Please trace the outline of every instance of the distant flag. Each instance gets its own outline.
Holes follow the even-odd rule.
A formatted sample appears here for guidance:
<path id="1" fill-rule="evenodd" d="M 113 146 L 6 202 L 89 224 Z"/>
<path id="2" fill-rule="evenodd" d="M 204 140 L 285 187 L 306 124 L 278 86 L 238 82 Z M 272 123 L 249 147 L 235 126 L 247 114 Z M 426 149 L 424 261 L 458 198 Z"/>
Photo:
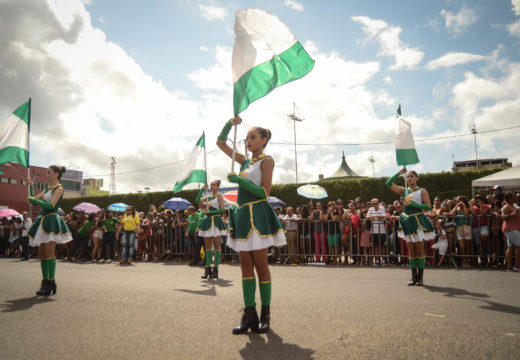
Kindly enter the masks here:
<path id="1" fill-rule="evenodd" d="M 234 94 L 233 99 L 235 116 L 248 107 L 250 103 L 265 96 L 275 88 L 300 78 L 310 72 L 314 65 L 314 61 L 308 54 L 287 26 L 276 16 L 266 11 L 258 9 L 244 9 L 236 12 L 234 29 L 235 33 L 235 39 L 232 57 L 232 72 L 234 87 Z"/>
<path id="2" fill-rule="evenodd" d="M 173 189 L 174 193 L 180 192 L 185 185 L 192 183 L 199 183 L 206 184 L 207 182 L 206 162 L 205 141 L 205 137 L 204 132 L 201 137 L 200 137 L 192 151 L 187 163 Z"/>
<path id="3" fill-rule="evenodd" d="M 1 165 L 5 163 L 16 163 L 29 168 L 29 140 L 31 99 L 19 107 L 6 119 L 0 122 L 0 174 L 2 174 Z"/>
<path id="4" fill-rule="evenodd" d="M 419 159 L 416 151 L 410 123 L 401 117 L 401 108 L 400 104 L 397 110 L 395 133 L 396 155 L 397 164 L 406 166 L 407 165 L 419 163 Z"/>

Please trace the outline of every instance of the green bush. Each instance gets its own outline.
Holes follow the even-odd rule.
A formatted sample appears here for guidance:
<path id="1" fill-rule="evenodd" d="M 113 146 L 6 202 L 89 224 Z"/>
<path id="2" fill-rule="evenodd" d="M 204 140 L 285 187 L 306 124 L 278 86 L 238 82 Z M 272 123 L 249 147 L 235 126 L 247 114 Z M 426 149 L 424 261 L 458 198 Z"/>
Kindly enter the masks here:
<path id="1" fill-rule="evenodd" d="M 385 186 L 386 178 L 384 178 L 359 178 L 348 180 L 338 180 L 334 181 L 326 180 L 316 183 L 326 189 L 329 196 L 321 201 L 326 202 L 332 200 L 341 199 L 345 202 L 360 197 L 366 202 L 375 197 L 388 204 L 399 197 Z M 460 172 L 448 172 L 424 174 L 420 174 L 419 185 L 428 190 L 431 199 L 438 195 L 441 199 L 452 198 L 458 195 L 472 196 L 471 181 L 494 173 L 503 169 Z M 122 194 L 106 196 L 71 198 L 64 199 L 61 206 L 67 212 L 81 202 L 87 202 L 95 204 L 102 208 L 107 208 L 111 203 L 121 202 L 133 205 L 137 210 L 147 212 L 150 204 L 158 206 L 175 195 L 171 191 L 162 191 L 164 192 Z M 289 206 L 296 207 L 310 200 L 297 194 L 297 188 L 304 184 L 274 184 L 271 190 L 271 195 L 283 200 Z M 198 193 L 196 190 L 184 190 L 174 196 L 185 198 L 193 204 Z M 395 184 L 404 186 L 403 178 L 399 178 Z"/>

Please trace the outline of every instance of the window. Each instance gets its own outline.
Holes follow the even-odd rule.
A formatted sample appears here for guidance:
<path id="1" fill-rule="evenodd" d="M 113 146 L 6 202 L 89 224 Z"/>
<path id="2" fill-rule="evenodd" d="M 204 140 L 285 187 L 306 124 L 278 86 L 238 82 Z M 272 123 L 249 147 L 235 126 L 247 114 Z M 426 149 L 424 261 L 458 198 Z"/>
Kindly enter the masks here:
<path id="1" fill-rule="evenodd" d="M 3 183 L 9 183 L 9 178 L 3 177 L 1 179 L 0 177 L 0 182 Z"/>
<path id="2" fill-rule="evenodd" d="M 9 178 L 9 183 L 12 184 L 17 184 L 18 182 L 18 180 L 14 178 Z"/>
<path id="3" fill-rule="evenodd" d="M 21 179 L 21 185 L 27 185 L 27 180 L 25 179 Z"/>

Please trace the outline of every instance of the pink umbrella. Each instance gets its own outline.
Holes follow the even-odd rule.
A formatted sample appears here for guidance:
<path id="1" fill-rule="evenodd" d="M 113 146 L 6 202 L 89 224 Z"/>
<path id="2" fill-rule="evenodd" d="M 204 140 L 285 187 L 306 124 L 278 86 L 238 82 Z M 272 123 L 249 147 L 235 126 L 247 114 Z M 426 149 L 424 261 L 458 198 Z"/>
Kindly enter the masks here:
<path id="1" fill-rule="evenodd" d="M 233 190 L 224 193 L 223 196 L 225 200 L 232 203 L 236 203 L 238 195 L 238 190 Z"/>
<path id="2" fill-rule="evenodd" d="M 13 209 L 9 209 L 10 208 L 6 209 L 0 209 L 0 217 L 7 217 L 20 216 L 20 212 L 19 214 L 16 210 Z"/>
<path id="3" fill-rule="evenodd" d="M 83 202 L 73 207 L 73 210 L 78 211 L 82 211 L 86 213 L 86 214 L 95 213 L 99 211 L 100 211 L 100 209 L 97 205 L 85 202 Z"/>

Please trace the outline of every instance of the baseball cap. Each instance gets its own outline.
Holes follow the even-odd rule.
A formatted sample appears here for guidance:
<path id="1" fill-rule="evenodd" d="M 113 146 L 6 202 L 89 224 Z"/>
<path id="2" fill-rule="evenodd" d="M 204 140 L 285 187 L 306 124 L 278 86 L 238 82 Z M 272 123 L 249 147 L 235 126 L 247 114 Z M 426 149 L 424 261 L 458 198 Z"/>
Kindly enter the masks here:
<path id="1" fill-rule="evenodd" d="M 490 188 L 492 190 L 502 191 L 503 189 L 500 185 L 496 185 Z"/>

